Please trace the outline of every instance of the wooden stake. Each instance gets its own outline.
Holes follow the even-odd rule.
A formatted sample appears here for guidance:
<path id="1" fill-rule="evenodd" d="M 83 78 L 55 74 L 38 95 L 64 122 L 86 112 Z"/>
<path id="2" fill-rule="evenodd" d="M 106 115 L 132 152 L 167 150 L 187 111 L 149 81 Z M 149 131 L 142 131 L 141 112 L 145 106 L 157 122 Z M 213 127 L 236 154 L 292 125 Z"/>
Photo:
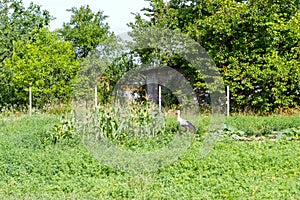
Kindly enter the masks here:
<path id="1" fill-rule="evenodd" d="M 226 100 L 227 108 L 227 116 L 230 116 L 230 95 L 229 86 L 227 86 L 227 102 Z"/>
<path id="2" fill-rule="evenodd" d="M 31 118 L 32 115 L 32 87 L 29 87 L 29 114 Z"/>
<path id="3" fill-rule="evenodd" d="M 159 99 L 159 111 L 161 111 L 161 85 L 159 85 L 158 88 L 158 92 L 159 94 L 158 93 Z"/>
<path id="4" fill-rule="evenodd" d="M 95 109 L 97 107 L 98 103 L 97 91 L 97 87 L 96 85 L 94 90 L 95 98 Z"/>

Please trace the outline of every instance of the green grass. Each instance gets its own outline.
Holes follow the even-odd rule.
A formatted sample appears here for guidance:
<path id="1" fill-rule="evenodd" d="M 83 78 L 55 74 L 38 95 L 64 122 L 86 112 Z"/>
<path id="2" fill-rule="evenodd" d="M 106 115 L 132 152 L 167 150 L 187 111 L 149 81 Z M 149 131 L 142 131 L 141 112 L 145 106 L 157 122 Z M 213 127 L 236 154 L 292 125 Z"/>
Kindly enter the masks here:
<path id="1" fill-rule="evenodd" d="M 295 128 L 299 129 L 299 133 L 300 131 L 300 116 L 298 115 L 284 116 L 276 115 L 272 115 L 274 116 L 264 116 L 266 117 L 258 116 L 233 116 L 226 119 L 226 123 L 231 127 L 236 130 L 240 130 L 244 132 L 245 135 L 265 135 L 272 134 L 275 130 L 275 132 L 282 131 L 286 129 Z"/>
<path id="2" fill-rule="evenodd" d="M 188 151 L 181 156 L 178 161 L 169 166 L 152 173 L 133 174 L 119 171 L 101 164 L 88 152 L 82 144 L 72 145 L 62 143 L 52 144 L 43 142 L 45 133 L 53 128 L 53 124 L 59 121 L 57 116 L 38 115 L 31 118 L 0 120 L 0 199 L 7 199 L 41 198 L 50 199 L 299 199 L 300 193 L 300 142 L 296 140 L 279 139 L 275 141 L 268 140 L 247 142 L 236 141 L 227 136 L 221 138 L 207 157 L 201 157 L 200 153 L 202 145 L 203 137 L 197 137 Z"/>

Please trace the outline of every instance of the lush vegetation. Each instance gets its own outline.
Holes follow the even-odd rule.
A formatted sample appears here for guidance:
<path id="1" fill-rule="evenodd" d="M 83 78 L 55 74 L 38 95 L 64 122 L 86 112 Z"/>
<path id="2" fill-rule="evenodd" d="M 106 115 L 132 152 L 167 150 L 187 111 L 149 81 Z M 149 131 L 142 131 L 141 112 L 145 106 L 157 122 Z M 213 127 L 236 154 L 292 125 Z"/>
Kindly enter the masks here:
<path id="1" fill-rule="evenodd" d="M 61 30 L 49 31 L 49 23 L 53 18 L 47 10 L 43 10 L 40 6 L 31 3 L 29 7 L 25 8 L 21 0 L 6 0 L 0 2 L 0 28 L 1 32 L 0 41 L 1 45 L 0 50 L 0 108 L 4 109 L 12 107 L 15 109 L 22 109 L 28 105 L 28 93 L 29 87 L 32 87 L 34 107 L 39 108 L 54 106 L 61 104 L 68 105 L 71 101 L 74 90 L 74 84 L 77 78 L 77 74 L 80 69 L 80 64 L 83 62 L 81 58 L 86 57 L 88 53 L 99 45 L 99 43 L 110 36 L 109 27 L 104 21 L 106 17 L 102 11 L 94 12 L 87 6 L 83 6 L 78 9 L 74 8 L 68 10 L 73 14 L 69 22 L 64 24 Z"/>
<path id="2" fill-rule="evenodd" d="M 34 95 L 33 102 L 36 108 L 41 108 L 47 105 L 51 105 L 51 106 L 71 101 L 74 82 L 79 66 L 79 62 L 75 60 L 75 54 L 72 49 L 72 45 L 70 42 L 60 41 L 58 36 L 46 29 L 42 29 L 35 37 L 35 42 L 26 41 L 28 42 L 19 41 L 15 42 L 13 46 L 14 51 L 12 57 L 5 59 L 4 63 L 6 71 L 10 76 L 6 77 L 10 79 L 8 89 L 11 92 L 3 96 L 3 101 L 6 101 L 6 104 L 24 106 L 28 104 L 28 90 L 30 86 Z"/>
<path id="3" fill-rule="evenodd" d="M 61 129 L 65 130 L 64 134 L 72 134 L 70 124 L 68 125 L 56 115 L 36 115 L 31 118 L 25 116 L 19 118 L 2 116 L 0 124 L 0 197 L 7 199 L 23 198 L 68 199 L 74 198 L 83 199 L 171 199 L 191 199 L 196 198 L 205 199 L 297 199 L 300 194 L 299 166 L 300 148 L 299 138 L 288 135 L 274 139 L 266 137 L 262 140 L 240 141 L 234 139 L 228 132 L 221 136 L 208 156 L 202 157 L 200 153 L 205 134 L 200 131 L 190 147 L 177 161 L 170 165 L 151 173 L 132 173 L 119 171 L 104 165 L 96 160 L 78 138 L 70 141 L 70 136 L 58 140 L 55 144 L 44 140 L 54 129 Z M 227 124 L 240 128 L 235 125 L 246 120 L 242 118 L 230 118 Z M 268 120 L 272 118 L 257 117 L 247 119 L 252 122 Z M 281 122 L 288 123 L 291 118 L 282 118 L 280 123 L 274 122 L 274 126 L 280 126 Z M 294 120 L 294 127 L 299 126 L 299 121 Z M 298 137 L 300 131 L 297 127 Z"/>
<path id="4" fill-rule="evenodd" d="M 149 18 L 145 21 L 139 14 L 130 25 L 135 42 L 151 44 L 144 48 L 138 48 L 124 53 L 105 20 L 107 16 L 101 11 L 95 12 L 88 6 L 66 10 L 72 13 L 70 21 L 65 23 L 61 29 L 50 32 L 49 23 L 53 18 L 48 11 L 32 3 L 27 9 L 20 0 L 0 0 L 0 190 L 0 199 L 22 199 L 26 198 L 51 199 L 234 199 L 298 199 L 300 195 L 300 116 L 291 114 L 299 112 L 300 100 L 300 57 L 299 0 L 266 1 L 258 0 L 241 1 L 237 0 L 171 0 L 166 3 L 162 0 L 147 0 L 150 6 L 144 10 Z M 225 84 L 230 86 L 232 116 L 225 119 L 225 125 L 218 130 L 210 129 L 211 113 L 209 104 L 199 110 L 206 111 L 185 117 L 197 126 L 197 133 L 183 134 L 171 109 L 184 108 L 183 104 L 171 105 L 166 116 L 146 101 L 145 85 L 134 89 L 144 97 L 124 107 L 116 106 L 120 99 L 111 95 L 116 85 L 125 73 L 138 67 L 135 57 L 142 66 L 156 64 L 168 66 L 181 74 L 189 81 L 199 100 L 205 96 L 208 88 L 203 74 L 184 58 L 168 48 L 157 49 L 151 37 L 145 37 L 142 31 L 169 29 L 186 37 L 203 46 L 214 61 Z M 98 144 L 108 140 L 111 146 L 115 146 L 127 152 L 154 154 L 168 145 L 165 157 L 154 170 L 137 170 L 146 164 L 127 157 L 129 165 L 123 168 L 105 163 L 91 151 L 88 144 Z M 35 112 L 32 117 L 27 116 L 28 87 L 32 87 Z M 188 137 L 191 142 L 187 149 L 171 149 L 174 139 L 185 142 Z M 99 105 L 86 112 L 94 93 L 97 85 Z M 75 111 L 67 112 L 72 100 L 79 100 Z M 173 37 L 164 35 L 160 39 L 168 46 Z M 168 152 L 180 157 L 175 160 L 168 160 Z M 48 113 L 38 114 L 44 108 L 56 113 L 52 115 Z M 118 54 L 112 59 L 106 55 L 109 51 Z M 213 99 L 221 104 L 225 105 L 225 99 Z M 170 101 L 178 103 L 173 95 L 169 94 Z M 56 107 L 61 110 L 49 110 L 48 105 L 51 109 Z M 238 114 L 246 112 L 252 116 Z M 110 154 L 112 159 L 119 155 Z M 205 144 L 212 148 L 205 149 Z M 180 43 L 178 48 L 184 49 Z"/>
<path id="5" fill-rule="evenodd" d="M 299 109 L 299 82 L 300 30 L 298 25 L 300 20 L 299 7 L 299 0 L 268 1 L 258 0 L 243 1 L 233 0 L 207 0 L 203 1 L 195 0 L 171 0 L 166 3 L 162 0 L 147 0 L 150 6 L 144 9 L 147 21 L 137 14 L 135 21 L 129 24 L 133 31 L 132 36 L 144 29 L 148 30 L 153 27 L 179 31 L 203 46 L 217 66 L 225 84 L 230 86 L 232 112 L 253 112 L 261 114 L 280 113 L 287 112 Z M 73 89 L 72 85 L 76 78 L 74 73 L 78 73 L 80 63 L 82 71 L 89 72 L 86 63 L 91 69 L 90 54 L 96 50 L 102 53 L 103 49 L 97 48 L 104 41 L 115 37 L 105 20 L 107 16 L 101 11 L 94 12 L 89 6 L 74 7 L 68 10 L 72 15 L 69 21 L 64 23 L 61 29 L 49 33 L 49 23 L 53 18 L 49 12 L 34 4 L 25 9 L 21 0 L 6 0 L 0 2 L 0 27 L 1 31 L 0 42 L 0 107 L 23 107 L 28 100 L 28 95 L 24 95 L 31 84 L 35 95 L 35 107 L 42 107 L 41 104 L 58 103 L 69 104 Z M 126 72 L 134 68 L 133 57 L 139 57 L 141 64 L 150 64 L 153 59 L 162 64 L 173 68 L 185 76 L 190 82 L 200 102 L 207 90 L 207 86 L 203 79 L 203 75 L 190 63 L 175 53 L 169 52 L 164 52 L 159 49 L 150 47 L 145 49 L 135 49 L 128 55 L 121 55 L 109 63 L 105 63 L 98 73 L 103 75 L 99 81 L 99 102 L 107 103 L 111 92 L 119 79 Z M 137 43 L 147 41 L 147 37 L 134 37 Z M 33 67 L 38 73 L 33 72 Z"/>
<path id="6" fill-rule="evenodd" d="M 134 31 L 153 26 L 175 30 L 180 30 L 205 48 L 216 64 L 222 74 L 225 85 L 230 85 L 232 111 L 252 111 L 263 114 L 278 111 L 282 111 L 299 106 L 300 48 L 300 31 L 299 27 L 300 15 L 299 11 L 300 7 L 299 0 L 268 1 L 258 0 L 241 1 L 233 0 L 171 0 L 167 3 L 163 0 L 149 0 L 150 6 L 144 9 L 150 20 L 144 20 L 140 15 L 136 15 L 136 21 L 130 24 Z M 175 55 L 161 55 L 165 65 L 170 66 L 181 72 L 188 78 L 199 92 L 203 92 L 204 87 L 200 76 L 196 73 L 196 69 Z M 143 53 L 146 54 L 148 50 Z"/>

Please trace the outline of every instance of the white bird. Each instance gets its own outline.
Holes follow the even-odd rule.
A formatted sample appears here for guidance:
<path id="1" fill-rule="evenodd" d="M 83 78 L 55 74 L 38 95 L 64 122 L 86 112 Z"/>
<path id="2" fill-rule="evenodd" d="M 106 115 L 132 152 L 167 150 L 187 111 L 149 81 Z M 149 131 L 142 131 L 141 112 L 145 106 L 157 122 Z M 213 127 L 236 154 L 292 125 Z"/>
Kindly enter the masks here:
<path id="1" fill-rule="evenodd" d="M 180 115 L 180 110 L 177 110 L 176 114 L 177 116 L 177 120 L 180 126 L 183 126 L 185 128 L 186 132 L 190 129 L 191 129 L 196 132 L 197 130 L 194 125 L 190 122 L 186 120 L 181 118 Z"/>

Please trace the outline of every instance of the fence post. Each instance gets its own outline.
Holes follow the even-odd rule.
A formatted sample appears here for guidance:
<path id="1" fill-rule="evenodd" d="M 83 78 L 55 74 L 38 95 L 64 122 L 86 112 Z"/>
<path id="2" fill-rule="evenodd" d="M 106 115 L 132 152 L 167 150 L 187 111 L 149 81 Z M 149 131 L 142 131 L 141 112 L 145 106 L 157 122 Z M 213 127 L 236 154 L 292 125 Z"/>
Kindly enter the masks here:
<path id="1" fill-rule="evenodd" d="M 96 85 L 94 90 L 95 98 L 94 102 L 95 104 L 95 108 L 97 108 L 98 102 L 97 89 L 97 85 Z"/>
<path id="2" fill-rule="evenodd" d="M 230 116 L 230 95 L 229 86 L 227 86 L 227 96 L 226 94 L 227 98 L 227 102 L 226 100 L 227 108 L 227 116 Z"/>
<path id="3" fill-rule="evenodd" d="M 31 118 L 32 115 L 32 87 L 29 87 L 29 114 Z"/>
<path id="4" fill-rule="evenodd" d="M 161 85 L 159 85 L 158 88 L 158 96 L 159 98 L 158 97 L 159 101 L 159 111 L 161 111 Z"/>

